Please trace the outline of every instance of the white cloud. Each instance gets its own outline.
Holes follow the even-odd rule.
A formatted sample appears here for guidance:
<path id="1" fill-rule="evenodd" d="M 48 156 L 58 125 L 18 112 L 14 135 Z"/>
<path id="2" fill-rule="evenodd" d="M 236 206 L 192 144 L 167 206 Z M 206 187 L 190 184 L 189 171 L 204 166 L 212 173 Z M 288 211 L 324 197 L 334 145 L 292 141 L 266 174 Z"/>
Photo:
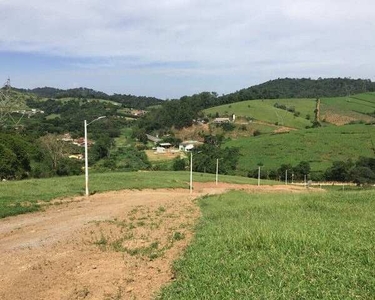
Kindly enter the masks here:
<path id="1" fill-rule="evenodd" d="M 319 67 L 323 76 L 326 76 L 328 65 L 335 69 L 337 74 L 343 76 L 353 76 L 339 73 L 364 64 L 375 66 L 374 52 L 375 48 L 375 2 L 368 0 L 298 0 L 271 0 L 259 1 L 235 0 L 231 1 L 205 0 L 141 0 L 137 1 L 125 0 L 116 0 L 108 1 L 90 0 L 42 1 L 13 0 L 8 2 L 0 1 L 0 50 L 40 53 L 50 55 L 99 59 L 98 64 L 91 60 L 86 67 L 102 69 L 109 68 L 130 69 L 155 63 L 170 63 L 160 68 L 150 67 L 148 72 L 159 72 L 173 76 L 188 76 L 185 74 L 218 74 L 222 76 L 247 76 L 252 79 L 259 74 L 270 79 L 275 75 L 283 78 L 291 73 L 300 74 L 319 73 Z M 366 68 L 362 77 L 374 77 L 369 68 Z M 193 62 L 182 67 L 172 62 Z M 86 63 L 81 64 L 77 63 L 76 67 L 84 67 Z"/>

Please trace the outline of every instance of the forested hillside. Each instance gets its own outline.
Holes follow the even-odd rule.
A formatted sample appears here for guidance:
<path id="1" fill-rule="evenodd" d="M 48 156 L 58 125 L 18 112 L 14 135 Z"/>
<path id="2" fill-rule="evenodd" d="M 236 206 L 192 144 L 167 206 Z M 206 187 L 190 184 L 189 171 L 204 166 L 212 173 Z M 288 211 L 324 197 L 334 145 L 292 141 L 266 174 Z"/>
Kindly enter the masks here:
<path id="1" fill-rule="evenodd" d="M 220 96 L 214 92 L 204 92 L 190 96 L 183 96 L 178 101 L 174 100 L 165 102 L 161 109 L 153 112 L 149 114 L 140 122 L 140 126 L 147 130 L 151 130 L 174 127 L 179 128 L 190 126 L 195 119 L 203 115 L 198 112 L 211 107 L 248 100 L 262 99 L 311 98 L 332 97 L 352 95 L 356 93 L 375 91 L 375 83 L 369 80 L 342 78 L 320 79 L 316 80 L 308 79 L 294 79 L 286 78 L 274 80 L 255 86 L 244 89 L 234 93 Z"/>
<path id="2" fill-rule="evenodd" d="M 359 93 L 375 91 L 375 83 L 370 80 L 343 78 L 335 78 L 319 79 L 315 80 L 307 78 L 299 79 L 285 78 L 281 79 L 271 80 L 264 83 L 247 88 L 219 97 L 219 103 L 222 104 L 255 99 L 267 99 L 290 98 L 309 98 L 332 97 L 348 96 Z"/>
<path id="3" fill-rule="evenodd" d="M 78 88 L 63 90 L 50 87 L 42 87 L 44 88 L 24 89 L 14 89 L 20 92 L 26 93 L 30 93 L 42 98 L 50 98 L 59 99 L 66 98 L 89 99 L 97 99 L 108 100 L 120 103 L 126 107 L 130 107 L 138 109 L 144 109 L 150 106 L 161 104 L 163 100 L 159 99 L 155 97 L 137 96 L 132 95 L 128 94 L 119 94 L 109 95 L 103 92 L 97 91 L 87 88 Z"/>

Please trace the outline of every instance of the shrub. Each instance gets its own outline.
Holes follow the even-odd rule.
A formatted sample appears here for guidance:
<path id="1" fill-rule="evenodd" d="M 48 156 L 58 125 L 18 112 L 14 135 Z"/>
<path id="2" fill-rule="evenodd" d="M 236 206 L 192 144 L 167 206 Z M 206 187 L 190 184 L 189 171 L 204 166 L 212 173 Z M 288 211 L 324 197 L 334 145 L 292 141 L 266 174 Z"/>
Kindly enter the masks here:
<path id="1" fill-rule="evenodd" d="M 182 159 L 178 157 L 174 159 L 172 168 L 173 168 L 174 172 L 175 171 L 185 170 L 186 163 L 185 159 Z"/>

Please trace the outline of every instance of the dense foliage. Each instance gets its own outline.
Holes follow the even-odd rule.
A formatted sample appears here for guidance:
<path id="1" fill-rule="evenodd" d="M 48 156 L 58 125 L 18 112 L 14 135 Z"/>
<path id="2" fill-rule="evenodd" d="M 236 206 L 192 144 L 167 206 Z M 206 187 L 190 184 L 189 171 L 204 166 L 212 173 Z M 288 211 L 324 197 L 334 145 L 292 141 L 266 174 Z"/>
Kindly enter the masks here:
<path id="1" fill-rule="evenodd" d="M 193 170 L 197 172 L 212 173 L 216 173 L 217 160 L 219 160 L 219 167 L 218 172 L 221 174 L 232 174 L 235 169 L 236 169 L 240 154 L 238 148 L 232 147 L 222 147 L 223 136 L 218 136 L 206 135 L 204 144 L 198 147 L 193 150 Z"/>
<path id="2" fill-rule="evenodd" d="M 375 91 L 375 83 L 370 80 L 343 78 L 331 78 L 314 80 L 309 78 L 298 79 L 290 78 L 271 80 L 259 85 L 254 86 L 220 97 L 220 104 L 232 103 L 235 102 L 256 99 L 267 99 L 290 98 L 309 98 L 332 97 L 346 96 L 358 93 Z"/>
<path id="3" fill-rule="evenodd" d="M 36 136 L 40 136 L 49 133 L 53 133 L 60 134 L 69 132 L 74 136 L 83 136 L 83 122 L 85 119 L 89 121 L 95 119 L 100 116 L 107 116 L 107 118 L 100 121 L 100 123 L 93 123 L 90 127 L 90 133 L 94 138 L 103 135 L 111 136 L 111 138 L 119 136 L 120 132 L 120 128 L 129 123 L 123 119 L 113 118 L 116 114 L 117 106 L 110 103 L 95 101 L 88 102 L 86 101 L 73 100 L 66 102 L 50 99 L 46 101 L 39 101 L 32 99 L 28 99 L 26 104 L 30 107 L 39 109 L 44 111 L 44 114 L 40 114 L 24 120 L 25 131 Z"/>
<path id="4" fill-rule="evenodd" d="M 30 161 L 30 157 L 35 149 L 31 144 L 26 141 L 21 137 L 16 135 L 3 133 L 0 132 L 0 179 L 20 179 L 24 178 L 28 176 L 31 170 Z"/>
<path id="5" fill-rule="evenodd" d="M 337 161 L 333 162 L 331 167 L 330 167 L 324 172 L 311 172 L 310 164 L 306 161 L 302 161 L 295 166 L 288 164 L 283 164 L 277 169 L 271 170 L 261 167 L 260 178 L 265 179 L 278 180 L 285 181 L 287 175 L 288 182 L 291 182 L 292 180 L 301 182 L 305 180 L 324 181 L 351 182 L 355 183 L 358 185 L 366 185 L 375 183 L 375 158 L 361 157 L 356 162 L 350 159 L 346 161 Z M 248 177 L 257 178 L 258 176 L 258 168 L 248 172 Z"/>
<path id="6" fill-rule="evenodd" d="M 343 182 L 350 181 L 355 183 L 358 185 L 368 184 L 375 183 L 375 158 L 360 157 L 357 161 L 353 162 L 352 160 L 344 161 L 338 161 L 334 162 L 330 168 L 326 170 L 325 175 L 326 180 Z"/>
<path id="7" fill-rule="evenodd" d="M 99 99 L 108 100 L 120 103 L 127 107 L 130 107 L 140 109 L 144 109 L 149 106 L 157 105 L 162 103 L 162 100 L 154 97 L 138 96 L 127 94 L 119 94 L 109 95 L 103 92 L 92 90 L 94 89 L 82 88 L 77 88 L 64 90 L 48 87 L 25 90 L 27 89 L 16 89 L 19 91 L 34 94 L 40 97 L 47 98 L 53 98 L 57 99 L 66 98 L 91 99 Z"/>

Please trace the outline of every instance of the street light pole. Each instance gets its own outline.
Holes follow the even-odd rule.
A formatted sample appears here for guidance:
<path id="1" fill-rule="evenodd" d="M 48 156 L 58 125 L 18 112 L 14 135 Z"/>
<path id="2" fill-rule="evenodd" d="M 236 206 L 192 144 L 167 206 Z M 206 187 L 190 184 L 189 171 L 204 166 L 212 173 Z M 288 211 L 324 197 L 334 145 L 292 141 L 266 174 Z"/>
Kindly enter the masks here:
<path id="1" fill-rule="evenodd" d="M 289 184 L 288 183 L 288 171 L 286 168 L 285 175 L 285 185 Z"/>
<path id="2" fill-rule="evenodd" d="M 88 196 L 89 196 L 88 180 L 88 153 L 87 136 L 87 122 L 88 121 L 84 120 L 84 129 L 85 147 L 85 195 Z"/>
<path id="3" fill-rule="evenodd" d="M 258 168 L 258 186 L 260 186 L 260 176 L 261 172 L 259 171 L 261 171 L 261 167 L 259 165 Z"/>
<path id="4" fill-rule="evenodd" d="M 85 144 L 84 142 L 85 148 L 85 194 L 88 198 L 89 194 L 89 181 L 88 162 L 88 146 L 87 139 L 88 141 L 87 134 L 87 126 L 96 121 L 102 119 L 106 117 L 107 116 L 102 116 L 95 119 L 89 123 L 88 124 L 86 120 L 84 120 L 84 134 Z"/>
<path id="5" fill-rule="evenodd" d="M 216 162 L 216 185 L 218 185 L 218 173 L 219 163 L 219 159 L 217 159 Z"/>
<path id="6" fill-rule="evenodd" d="M 193 158 L 192 151 L 189 153 L 191 154 L 190 157 L 190 194 L 192 194 L 193 188 L 193 173 L 192 175 L 193 169 Z"/>

